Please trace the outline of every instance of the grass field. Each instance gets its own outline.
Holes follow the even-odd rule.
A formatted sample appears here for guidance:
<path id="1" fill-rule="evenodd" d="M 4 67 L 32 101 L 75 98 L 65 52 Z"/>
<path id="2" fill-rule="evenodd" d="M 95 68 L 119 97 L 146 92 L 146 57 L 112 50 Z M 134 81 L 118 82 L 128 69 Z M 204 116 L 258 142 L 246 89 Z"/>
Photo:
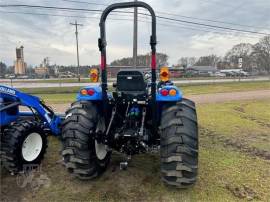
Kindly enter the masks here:
<path id="1" fill-rule="evenodd" d="M 56 138 L 50 137 L 50 142 L 47 154 L 42 166 L 42 173 L 48 176 L 50 183 L 47 187 L 41 187 L 33 191 L 28 185 L 25 189 L 16 188 L 16 180 L 14 176 L 4 175 L 1 176 L 3 184 L 7 184 L 11 188 L 6 192 L 7 198 L 17 196 L 19 200 L 30 201 L 72 201 L 76 200 L 83 201 L 192 201 L 209 201 L 213 202 L 226 201 L 270 201 L 270 127 L 270 100 L 259 101 L 253 100 L 252 101 L 236 102 L 213 104 L 204 104 L 198 106 L 198 115 L 200 127 L 200 140 L 199 175 L 197 184 L 192 188 L 186 190 L 182 190 L 166 187 L 160 180 L 160 175 L 159 154 L 147 154 L 135 156 L 132 161 L 127 171 L 119 171 L 119 164 L 122 158 L 118 154 L 114 154 L 111 164 L 106 172 L 100 177 L 93 181 L 79 181 L 68 174 L 62 165 L 58 162 L 61 158 L 59 152 L 61 147 L 59 142 Z"/>
<path id="2" fill-rule="evenodd" d="M 258 90 L 263 90 L 270 89 L 270 81 L 264 81 L 262 82 L 242 82 L 238 83 L 238 82 L 231 83 L 211 84 L 190 85 L 186 85 L 180 86 L 179 87 L 183 90 L 184 94 L 188 95 L 203 94 L 214 93 L 233 92 L 238 92 Z"/>
<path id="3" fill-rule="evenodd" d="M 233 83 L 211 84 L 189 85 L 183 85 L 177 86 L 183 91 L 184 95 L 188 95 L 203 94 L 212 93 L 233 92 L 248 91 L 259 90 L 263 90 L 270 89 L 270 81 L 265 81 L 261 82 L 247 82 Z M 76 94 L 79 91 L 80 87 L 51 87 L 49 88 L 43 88 L 21 89 L 22 91 L 33 94 L 39 96 L 46 101 L 50 103 L 69 103 L 75 100 Z"/>

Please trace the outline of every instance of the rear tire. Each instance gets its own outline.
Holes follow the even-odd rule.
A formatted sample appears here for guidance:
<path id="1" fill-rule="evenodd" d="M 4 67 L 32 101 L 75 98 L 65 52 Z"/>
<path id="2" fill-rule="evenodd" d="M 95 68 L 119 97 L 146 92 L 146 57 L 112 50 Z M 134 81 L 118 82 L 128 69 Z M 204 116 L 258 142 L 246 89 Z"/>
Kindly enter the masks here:
<path id="1" fill-rule="evenodd" d="M 4 167 L 12 173 L 16 174 L 17 173 L 24 170 L 36 168 L 40 164 L 42 159 L 43 159 L 46 152 L 47 146 L 47 136 L 44 131 L 43 125 L 36 121 L 25 120 L 16 122 L 4 129 L 1 139 L 1 160 Z"/>
<path id="2" fill-rule="evenodd" d="M 196 182 L 198 167 L 198 128 L 196 111 L 194 102 L 187 99 L 182 99 L 182 101 L 177 103 L 173 105 L 166 105 L 162 111 L 161 126 L 161 167 L 162 179 L 167 185 L 171 185 L 180 188 L 187 188 L 191 186 Z"/>
<path id="3" fill-rule="evenodd" d="M 96 148 L 96 143 L 94 135 L 99 117 L 98 111 L 96 106 L 92 103 L 88 101 L 79 101 L 72 104 L 71 108 L 66 112 L 66 118 L 63 123 L 62 134 L 63 142 L 63 146 L 62 155 L 64 159 L 64 163 L 69 172 L 73 174 L 80 179 L 85 180 L 94 178 L 98 176 L 105 171 L 110 161 L 111 152 L 107 150 L 107 153 L 102 152 L 97 155 Z M 102 146 L 98 149 L 102 150 Z"/>

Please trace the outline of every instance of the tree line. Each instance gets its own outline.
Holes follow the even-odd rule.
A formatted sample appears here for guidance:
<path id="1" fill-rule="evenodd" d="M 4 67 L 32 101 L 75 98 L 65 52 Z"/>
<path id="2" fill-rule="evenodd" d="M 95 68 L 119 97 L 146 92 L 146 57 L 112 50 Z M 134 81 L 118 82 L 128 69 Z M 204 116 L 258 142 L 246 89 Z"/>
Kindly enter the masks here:
<path id="1" fill-rule="evenodd" d="M 213 55 L 203 56 L 198 58 L 194 57 L 182 57 L 178 60 L 178 64 L 174 66 L 188 67 L 189 66 L 215 66 L 219 69 L 223 69 L 238 68 L 239 58 L 242 58 L 242 68 L 247 71 L 252 72 L 256 71 L 259 72 L 265 72 L 270 73 L 270 36 L 266 36 L 261 38 L 258 43 L 254 44 L 246 43 L 241 43 L 234 46 L 226 53 L 224 57 Z"/>

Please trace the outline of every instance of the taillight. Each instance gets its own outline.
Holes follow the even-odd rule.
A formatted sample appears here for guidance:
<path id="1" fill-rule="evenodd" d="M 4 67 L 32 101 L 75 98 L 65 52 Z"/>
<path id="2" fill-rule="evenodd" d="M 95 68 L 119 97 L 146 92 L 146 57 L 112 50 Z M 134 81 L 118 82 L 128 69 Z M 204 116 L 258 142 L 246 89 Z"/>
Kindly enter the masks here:
<path id="1" fill-rule="evenodd" d="M 79 92 L 83 95 L 87 95 L 88 93 L 86 89 L 83 89 Z"/>
<path id="2" fill-rule="evenodd" d="M 175 96 L 177 93 L 178 92 L 174 89 L 170 89 L 169 92 L 170 97 L 171 96 Z"/>
<path id="3" fill-rule="evenodd" d="M 161 89 L 160 92 L 161 95 L 164 96 L 169 96 L 167 95 L 172 96 L 176 96 L 177 92 L 175 89 L 171 89 L 169 90 L 165 89 Z"/>
<path id="4" fill-rule="evenodd" d="M 93 96 L 95 93 L 94 89 L 89 89 L 87 92 L 88 95 Z"/>
<path id="5" fill-rule="evenodd" d="M 169 93 L 170 92 L 166 89 L 162 89 L 160 92 L 162 96 L 167 96 Z"/>
<path id="6" fill-rule="evenodd" d="M 93 89 L 87 89 L 89 90 L 85 89 L 82 89 L 80 92 L 80 94 L 85 96 L 86 95 L 93 96 L 95 94 L 95 90 Z"/>

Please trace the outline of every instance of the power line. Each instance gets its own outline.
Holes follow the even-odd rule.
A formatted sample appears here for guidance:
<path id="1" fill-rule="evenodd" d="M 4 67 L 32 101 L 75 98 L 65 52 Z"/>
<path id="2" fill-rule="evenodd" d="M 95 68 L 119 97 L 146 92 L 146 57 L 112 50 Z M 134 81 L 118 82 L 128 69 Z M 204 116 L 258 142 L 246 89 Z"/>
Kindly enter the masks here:
<path id="1" fill-rule="evenodd" d="M 269 33 L 266 33 L 254 31 L 249 30 L 239 29 L 227 27 L 219 26 L 215 25 L 211 25 L 203 23 L 194 22 L 183 20 L 182 20 L 171 18 L 160 16 L 156 16 L 157 18 L 164 19 L 172 21 L 180 22 L 196 25 L 208 27 L 221 29 L 233 31 L 248 33 L 255 34 L 265 35 L 269 35 Z"/>
<path id="2" fill-rule="evenodd" d="M 41 13 L 23 12 L 4 11 L 0 11 L 1 13 L 14 14 L 34 15 L 43 16 L 62 17 L 76 18 L 95 19 L 101 19 L 98 17 L 90 16 L 86 16 L 68 15 L 55 14 Z M 178 25 L 184 25 L 179 23 L 173 24 L 172 23 L 168 24 L 158 22 L 157 24 L 160 25 L 169 27 L 180 28 L 188 30 L 192 30 L 196 31 L 221 34 L 228 34 L 228 32 L 221 32 L 217 31 L 217 29 L 212 28 L 206 29 L 208 30 L 191 27 L 181 26 Z M 109 17 L 110 20 L 121 21 L 132 21 L 132 19 L 130 18 L 113 18 Z M 151 22 L 152 21 L 137 20 L 140 22 L 145 22 L 150 24 Z M 254 38 L 259 38 L 249 35 L 245 37 Z M 167 21 L 164 22 L 168 23 Z M 232 33 L 231 31 L 230 33 Z M 212 30 L 209 30 L 210 29 Z"/>
<path id="3" fill-rule="evenodd" d="M 61 17 L 77 18 L 94 19 L 100 19 L 100 17 L 90 16 L 86 16 L 70 15 L 55 14 L 41 13 L 24 12 L 12 11 L 0 11 L 0 13 L 14 14 L 18 14 L 33 15 L 44 16 Z M 109 17 L 110 20 L 116 20 L 120 21 L 130 20 L 132 19 L 126 18 L 113 18 Z"/>
<path id="4" fill-rule="evenodd" d="M 92 5 L 107 6 L 108 6 L 108 4 L 96 3 L 82 1 L 68 0 L 59 0 L 61 1 L 75 3 L 79 3 Z"/>
<path id="5" fill-rule="evenodd" d="M 91 9 L 75 8 L 64 7 L 48 6 L 44 6 L 34 5 L 18 4 L 14 4 L 12 5 L 0 5 L 0 7 L 18 7 L 35 8 L 48 9 L 65 10 L 83 11 L 90 12 L 100 12 L 103 10 L 97 9 Z"/>
<path id="6" fill-rule="evenodd" d="M 266 33 L 255 31 L 240 29 L 215 25 L 212 25 L 203 23 L 190 21 L 177 19 L 168 17 L 160 16 L 157 15 L 156 17 L 160 19 L 163 19 L 176 22 L 180 22 L 194 25 L 207 27 L 220 29 L 234 31 L 246 33 L 264 35 L 269 35 L 269 33 Z M 18 7 L 37 8 L 50 9 L 69 10 L 83 11 L 90 12 L 101 12 L 104 10 L 97 9 L 93 9 L 75 8 L 64 7 L 46 6 L 27 5 L 23 4 L 16 4 L 12 5 L 0 5 L 0 7 Z M 124 11 L 117 11 L 117 13 L 132 13 L 134 12 Z M 149 16 L 151 15 L 144 13 L 139 13 L 137 14 Z"/>
<path id="7" fill-rule="evenodd" d="M 189 19 L 193 19 L 202 21 L 206 21 L 210 22 L 226 24 L 231 25 L 244 27 L 255 28 L 261 29 L 265 29 L 265 27 L 261 27 L 248 25 L 241 24 L 228 22 L 216 20 L 207 19 L 203 18 L 194 17 L 183 15 L 172 13 L 170 13 L 162 11 L 157 11 L 156 13 L 164 14 L 167 15 L 172 16 L 176 16 Z M 82 4 L 97 5 L 105 6 L 109 6 L 109 4 L 95 3 L 88 2 L 84 1 L 70 0 L 59 0 L 62 1 L 76 3 Z M 220 2 L 211 0 L 199 0 L 204 2 L 213 4 L 226 5 L 230 7 L 235 8 L 234 6 L 229 6 L 231 5 Z M 239 7 L 238 5 L 237 8 Z"/>
<path id="8" fill-rule="evenodd" d="M 193 19 L 203 21 L 218 23 L 231 25 L 244 27 L 255 28 L 261 29 L 265 29 L 265 27 L 262 27 L 247 25 L 242 24 L 227 22 L 217 20 L 213 20 L 204 18 L 200 18 L 188 16 L 177 14 L 171 13 L 160 11 L 156 12 L 162 14 L 163 14 L 171 16 L 175 16 L 189 19 Z"/>

